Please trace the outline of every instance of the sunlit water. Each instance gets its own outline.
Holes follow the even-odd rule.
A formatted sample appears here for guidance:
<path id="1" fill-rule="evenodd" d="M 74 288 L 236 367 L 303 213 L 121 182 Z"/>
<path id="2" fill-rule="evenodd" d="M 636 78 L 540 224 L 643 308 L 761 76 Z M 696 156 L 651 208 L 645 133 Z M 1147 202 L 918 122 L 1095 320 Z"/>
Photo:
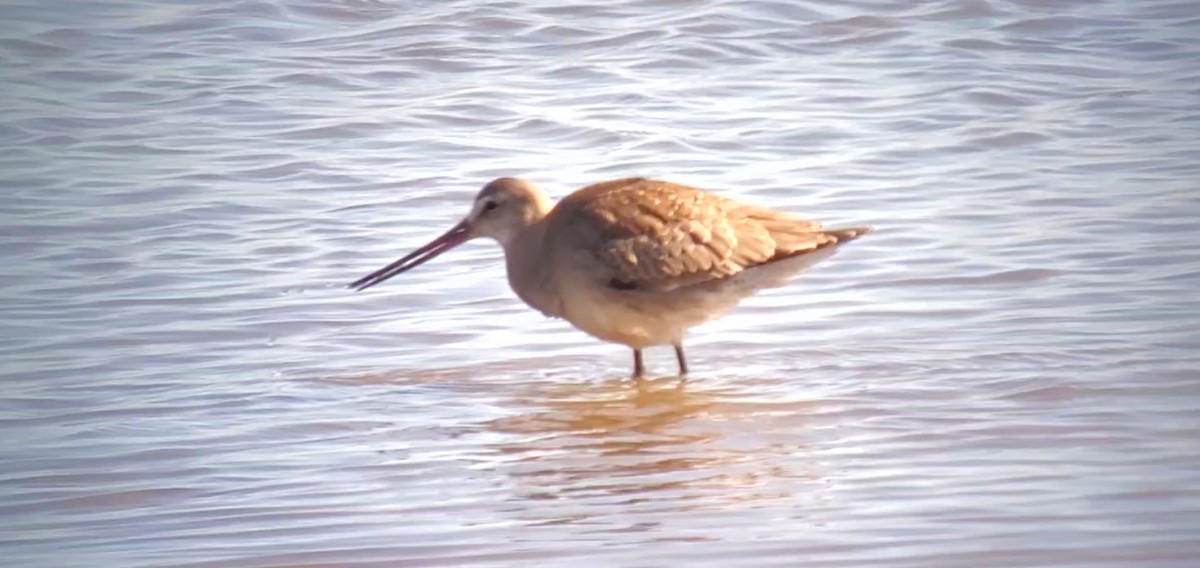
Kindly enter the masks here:
<path id="1" fill-rule="evenodd" d="M 0 6 L 0 216 L 0 366 L 0 565 L 30 567 L 762 566 L 915 567 L 1193 567 L 1200 552 L 1200 11 L 1189 1 L 1059 3 L 970 0 L 911 2 L 530 2 L 17 0 Z M 476 243 L 364 294 L 343 287 L 460 219 L 477 187 L 496 175 L 525 175 L 558 196 L 589 182 L 633 174 L 660 176 L 840 224 L 870 224 L 878 229 L 786 288 L 760 295 L 731 316 L 697 330 L 688 343 L 693 375 L 685 385 L 666 375 L 638 388 L 628 381 L 629 353 L 529 311 L 507 290 L 496 246 Z M 674 370 L 668 348 L 647 353 L 653 372 Z"/>

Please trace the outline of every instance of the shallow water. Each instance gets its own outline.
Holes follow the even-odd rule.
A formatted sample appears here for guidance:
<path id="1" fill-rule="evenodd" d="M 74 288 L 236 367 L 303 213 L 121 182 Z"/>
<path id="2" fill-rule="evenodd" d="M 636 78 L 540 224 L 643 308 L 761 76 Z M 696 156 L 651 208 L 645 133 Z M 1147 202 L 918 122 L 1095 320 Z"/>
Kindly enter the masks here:
<path id="1" fill-rule="evenodd" d="M 0 546 L 6 566 L 388 567 L 399 566 L 1019 566 L 1192 567 L 1200 556 L 1200 250 L 1200 70 L 1200 11 L 1185 1 L 1059 3 L 987 0 L 908 2 L 405 2 L 316 0 L 148 3 L 17 0 L 0 7 L 0 184 L 3 188 L 0 350 Z M 871 224 L 879 230 L 797 280 L 696 331 L 688 344 L 694 374 L 685 385 L 666 375 L 638 388 L 626 380 L 630 354 L 533 313 L 508 292 L 496 246 L 476 243 L 363 294 L 342 286 L 435 235 L 462 216 L 479 185 L 497 175 L 525 175 L 558 196 L 591 181 L 644 173 L 842 224 Z M 669 348 L 647 353 L 653 372 L 674 370 Z"/>

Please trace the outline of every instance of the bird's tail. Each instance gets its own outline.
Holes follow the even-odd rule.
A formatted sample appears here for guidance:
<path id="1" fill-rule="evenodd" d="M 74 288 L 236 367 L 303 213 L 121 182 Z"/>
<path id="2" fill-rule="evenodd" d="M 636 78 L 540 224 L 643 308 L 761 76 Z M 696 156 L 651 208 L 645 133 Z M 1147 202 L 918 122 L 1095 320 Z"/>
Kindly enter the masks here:
<path id="1" fill-rule="evenodd" d="M 818 229 L 810 231 L 802 238 L 807 240 L 794 239 L 790 244 L 790 248 L 785 248 L 765 265 L 771 267 L 758 275 L 757 285 L 761 287 L 774 287 L 783 285 L 795 274 L 834 255 L 841 245 L 870 232 L 871 228 L 859 227 L 842 229 Z"/>
<path id="2" fill-rule="evenodd" d="M 857 228 L 833 229 L 828 229 L 821 231 L 826 235 L 834 238 L 836 244 L 842 244 L 856 239 L 866 234 L 873 232 L 873 229 L 868 227 L 855 227 Z"/>

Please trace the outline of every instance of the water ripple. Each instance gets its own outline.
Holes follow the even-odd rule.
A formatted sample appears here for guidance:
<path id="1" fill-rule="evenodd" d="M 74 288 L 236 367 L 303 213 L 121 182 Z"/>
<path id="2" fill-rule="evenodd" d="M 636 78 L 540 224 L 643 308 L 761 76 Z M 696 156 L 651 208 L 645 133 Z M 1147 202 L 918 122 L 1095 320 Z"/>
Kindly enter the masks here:
<path id="1" fill-rule="evenodd" d="M 1095 2 L 1070 13 L 1028 0 L 936 0 L 922 3 L 741 1 L 572 3 L 267 1 L 154 3 L 19 0 L 6 4 L 0 37 L 6 94 L 0 113 L 0 246 L 8 273 L 0 286 L 0 427 L 0 539 L 13 566 L 385 566 L 608 565 L 867 566 L 1190 566 L 1197 556 L 1199 464 L 1194 449 L 1200 258 L 1188 245 L 1197 241 L 1199 44 L 1191 1 Z M 496 246 L 474 244 L 368 294 L 350 294 L 345 283 L 433 237 L 461 217 L 479 184 L 499 175 L 527 175 L 558 196 L 591 181 L 629 175 L 657 175 L 841 224 L 870 224 L 879 230 L 788 287 L 765 293 L 688 340 L 695 376 L 628 383 L 628 350 L 601 344 L 524 308 L 506 288 Z M 672 369 L 671 351 L 648 352 L 652 371 Z"/>

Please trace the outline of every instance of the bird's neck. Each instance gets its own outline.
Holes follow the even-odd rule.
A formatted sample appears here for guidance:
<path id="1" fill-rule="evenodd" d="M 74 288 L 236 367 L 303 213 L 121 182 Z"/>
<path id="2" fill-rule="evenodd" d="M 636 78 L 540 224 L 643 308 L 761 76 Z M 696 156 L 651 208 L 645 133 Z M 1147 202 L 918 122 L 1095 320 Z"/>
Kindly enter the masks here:
<path id="1" fill-rule="evenodd" d="M 537 221 L 522 228 L 511 240 L 504 244 L 507 276 L 512 289 L 522 300 L 535 309 L 550 317 L 561 317 L 561 305 L 551 271 L 546 261 L 543 250 L 547 223 L 543 214 Z"/>

